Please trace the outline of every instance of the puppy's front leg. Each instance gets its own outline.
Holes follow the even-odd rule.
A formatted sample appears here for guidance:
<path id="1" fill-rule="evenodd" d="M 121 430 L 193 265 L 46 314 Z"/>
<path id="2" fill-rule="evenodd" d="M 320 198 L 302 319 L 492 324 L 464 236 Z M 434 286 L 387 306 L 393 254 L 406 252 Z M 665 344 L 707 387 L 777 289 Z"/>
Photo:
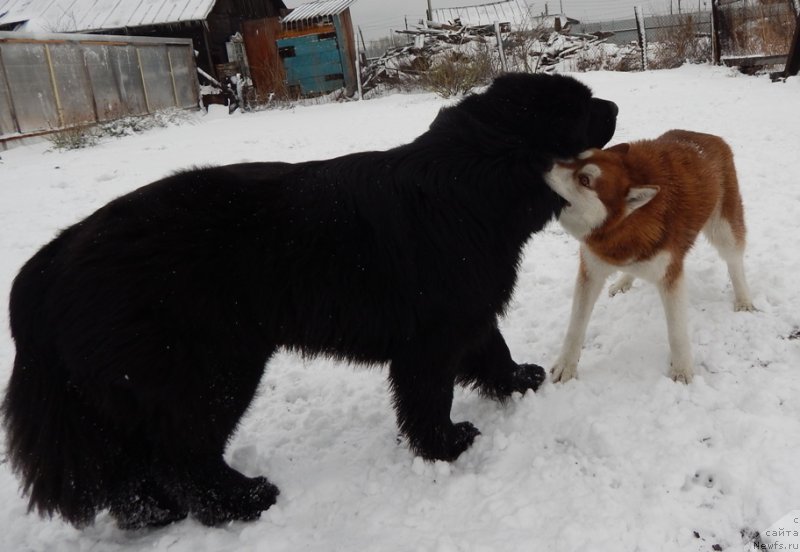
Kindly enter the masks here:
<path id="1" fill-rule="evenodd" d="M 553 382 L 565 382 L 577 376 L 577 366 L 589 321 L 595 304 L 608 276 L 612 271 L 598 260 L 591 258 L 585 250 L 581 248 L 580 266 L 574 292 L 571 315 L 569 325 L 560 356 L 551 370 Z"/>
<path id="2" fill-rule="evenodd" d="M 687 321 L 687 297 L 682 270 L 676 276 L 663 278 L 658 284 L 659 291 L 665 311 L 671 355 L 670 377 L 676 382 L 691 383 L 693 376 L 693 363 Z"/>

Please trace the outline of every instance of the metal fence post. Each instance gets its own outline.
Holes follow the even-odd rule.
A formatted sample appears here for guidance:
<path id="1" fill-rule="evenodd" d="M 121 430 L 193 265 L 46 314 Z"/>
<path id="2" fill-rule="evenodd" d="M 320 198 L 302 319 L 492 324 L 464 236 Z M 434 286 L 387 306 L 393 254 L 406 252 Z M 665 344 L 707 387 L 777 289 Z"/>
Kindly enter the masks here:
<path id="1" fill-rule="evenodd" d="M 645 22 L 641 7 L 635 5 L 634 10 L 637 28 L 638 42 L 641 52 L 641 62 L 642 70 L 644 71 L 648 70 L 647 55 L 647 42 Z"/>
<path id="2" fill-rule="evenodd" d="M 712 63 L 719 66 L 721 59 L 721 45 L 719 33 L 719 0 L 712 0 L 711 7 L 711 30 L 712 52 Z"/>
<path id="3" fill-rule="evenodd" d="M 508 72 L 508 67 L 506 59 L 502 41 L 500 25 L 499 21 L 495 21 L 494 26 L 498 47 L 499 54 L 501 66 L 503 72 Z"/>

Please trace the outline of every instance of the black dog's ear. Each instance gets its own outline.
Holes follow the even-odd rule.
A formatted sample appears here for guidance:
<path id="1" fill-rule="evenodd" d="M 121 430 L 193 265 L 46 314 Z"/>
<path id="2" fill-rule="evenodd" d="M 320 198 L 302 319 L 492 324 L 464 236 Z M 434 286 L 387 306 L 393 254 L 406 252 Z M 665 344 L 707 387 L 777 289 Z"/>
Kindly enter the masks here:
<path id="1" fill-rule="evenodd" d="M 621 143 L 606 149 L 606 151 L 617 153 L 621 155 L 626 155 L 630 148 L 630 143 Z"/>

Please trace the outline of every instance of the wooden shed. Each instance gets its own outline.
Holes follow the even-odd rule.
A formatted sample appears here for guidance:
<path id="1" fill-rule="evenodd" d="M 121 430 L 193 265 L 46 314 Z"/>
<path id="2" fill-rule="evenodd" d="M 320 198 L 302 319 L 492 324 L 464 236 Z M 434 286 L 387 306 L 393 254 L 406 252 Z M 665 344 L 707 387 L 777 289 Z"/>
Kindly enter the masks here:
<path id="1" fill-rule="evenodd" d="M 352 95 L 357 88 L 355 63 L 356 49 L 350 7 L 355 0 L 320 0 L 299 6 L 282 18 L 268 18 L 244 23 L 244 40 L 250 64 L 251 76 L 257 89 L 263 93 L 276 93 L 293 97 L 323 94 L 344 87 L 348 95 Z"/>

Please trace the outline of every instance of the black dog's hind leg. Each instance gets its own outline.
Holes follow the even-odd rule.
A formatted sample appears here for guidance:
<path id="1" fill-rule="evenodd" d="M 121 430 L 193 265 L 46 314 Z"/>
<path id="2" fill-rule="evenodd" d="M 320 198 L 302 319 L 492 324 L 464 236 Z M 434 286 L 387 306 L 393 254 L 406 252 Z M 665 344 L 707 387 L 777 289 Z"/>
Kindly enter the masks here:
<path id="1" fill-rule="evenodd" d="M 453 353 L 438 348 L 434 345 L 415 342 L 408 344 L 404 353 L 391 361 L 389 376 L 399 428 L 408 439 L 411 450 L 428 460 L 454 460 L 471 445 L 479 431 L 469 422 L 453 424 L 450 417 L 457 360 Z"/>
<path id="2" fill-rule="evenodd" d="M 184 472 L 177 474 L 177 479 L 181 480 L 181 489 L 184 494 L 186 503 L 193 516 L 204 525 L 212 526 L 235 520 L 248 521 L 256 519 L 275 502 L 280 491 L 264 477 L 247 477 L 227 465 L 220 454 L 202 458 L 192 458 L 192 466 L 184 466 Z"/>
<path id="3" fill-rule="evenodd" d="M 186 518 L 188 514 L 188 507 L 176 496 L 170 496 L 164 486 L 160 484 L 149 473 L 141 475 L 126 483 L 123 488 L 119 489 L 111 500 L 110 512 L 121 529 L 130 530 L 140 529 L 148 527 L 160 527 Z"/>
<path id="4" fill-rule="evenodd" d="M 264 354 L 245 355 L 241 352 L 235 357 L 206 357 L 202 372 L 207 379 L 197 391 L 196 408 L 189 412 L 183 425 L 187 447 L 190 454 L 168 464 L 167 477 L 174 477 L 192 515 L 202 523 L 211 526 L 234 520 L 246 521 L 255 519 L 276 502 L 279 490 L 264 477 L 247 477 L 226 464 L 222 456 L 229 439 L 253 399 L 266 362 L 275 348 L 271 348 Z"/>
<path id="5" fill-rule="evenodd" d="M 248 478 L 227 465 L 220 453 L 205 457 L 193 456 L 175 464 L 162 464 L 152 469 L 150 474 L 132 482 L 111 501 L 110 512 L 121 529 L 134 529 L 163 526 L 185 518 L 190 511 L 195 518 L 205 525 L 212 526 L 234 520 L 247 521 L 258 518 L 260 513 L 274 504 L 279 493 L 278 489 L 263 477 Z"/>
<path id="6" fill-rule="evenodd" d="M 131 529 L 140 527 L 164 525 L 190 514 L 203 524 L 211 526 L 235 520 L 247 521 L 255 519 L 277 501 L 279 490 L 264 477 L 247 477 L 226 464 L 223 455 L 229 439 L 253 398 L 270 351 L 246 355 L 239 354 L 236 358 L 208 352 L 203 356 L 193 356 L 193 375 L 179 379 L 182 386 L 179 393 L 173 394 L 174 400 L 154 408 L 147 432 L 142 432 L 143 448 L 151 451 L 131 475 L 112 500 L 111 512 L 120 527 Z"/>
<path id="7" fill-rule="evenodd" d="M 459 365 L 456 381 L 460 384 L 474 387 L 486 396 L 501 400 L 509 396 L 516 390 L 523 394 L 529 389 L 536 391 L 546 378 L 546 372 L 542 367 L 535 364 L 517 364 L 512 359 L 507 345 L 499 330 L 495 324 L 482 342 L 475 348 L 465 354 Z"/>

